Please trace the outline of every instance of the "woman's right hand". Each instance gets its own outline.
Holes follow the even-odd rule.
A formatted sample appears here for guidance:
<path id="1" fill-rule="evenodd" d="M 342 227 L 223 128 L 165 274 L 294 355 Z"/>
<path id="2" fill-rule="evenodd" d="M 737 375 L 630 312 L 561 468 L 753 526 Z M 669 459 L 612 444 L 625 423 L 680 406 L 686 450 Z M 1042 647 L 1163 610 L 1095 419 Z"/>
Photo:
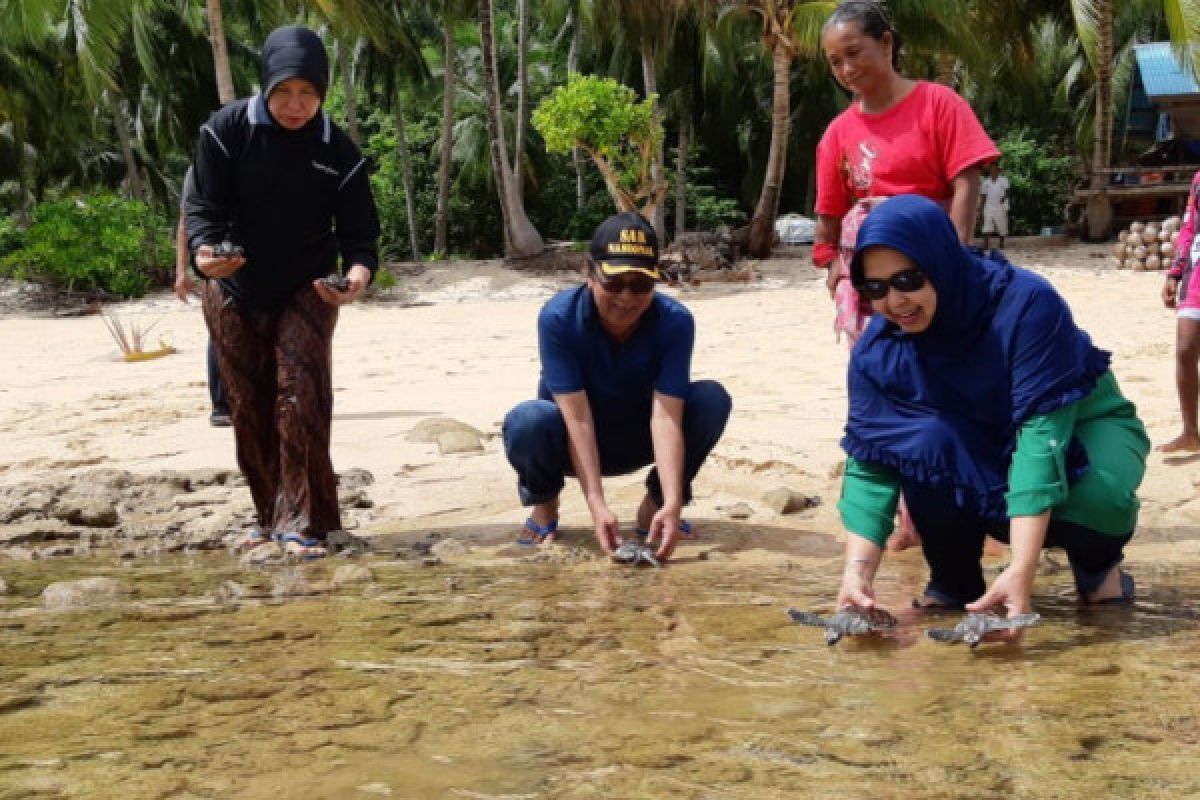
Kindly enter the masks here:
<path id="1" fill-rule="evenodd" d="M 855 571 L 847 569 L 843 576 L 842 583 L 837 596 L 836 609 L 851 606 L 867 609 L 874 608 L 875 602 L 872 580 L 868 577 Z"/>
<path id="2" fill-rule="evenodd" d="M 599 545 L 606 555 L 611 556 L 622 543 L 619 531 L 619 523 L 617 517 L 609 508 L 602 499 L 588 504 L 594 526 L 594 534 Z"/>
<path id="3" fill-rule="evenodd" d="M 201 245 L 197 250 L 195 260 L 197 269 L 208 278 L 219 279 L 228 277 L 242 267 L 246 261 L 244 256 L 235 256 L 227 258 L 214 258 L 212 245 Z"/>
<path id="4" fill-rule="evenodd" d="M 1171 309 L 1176 308 L 1177 296 L 1177 292 L 1179 284 L 1179 278 L 1175 276 L 1168 276 L 1164 283 L 1162 291 L 1162 299 L 1165 307 Z"/>

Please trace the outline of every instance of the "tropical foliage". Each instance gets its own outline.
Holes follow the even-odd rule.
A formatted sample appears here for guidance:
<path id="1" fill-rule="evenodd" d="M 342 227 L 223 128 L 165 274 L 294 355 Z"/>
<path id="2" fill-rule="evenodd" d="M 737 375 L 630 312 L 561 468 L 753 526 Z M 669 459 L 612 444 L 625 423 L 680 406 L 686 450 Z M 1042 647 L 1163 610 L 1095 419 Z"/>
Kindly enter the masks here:
<path id="1" fill-rule="evenodd" d="M 537 253 L 546 238 L 581 237 L 613 206 L 608 192 L 644 167 L 613 166 L 608 180 L 590 164 L 599 136 L 611 138 L 616 117 L 599 117 L 570 131 L 566 115 L 547 127 L 530 112 L 578 73 L 620 88 L 645 124 L 663 132 L 624 143 L 629 152 L 649 156 L 647 184 L 661 203 L 638 202 L 664 231 L 727 222 L 749 222 L 761 245 L 777 213 L 812 210 L 814 148 L 822 130 L 847 101 L 820 56 L 820 24 L 836 3 L 829 0 L 439 0 L 423 3 L 386 0 L 0 0 L 0 211 L 10 219 L 3 230 L 18 231 L 79 201 L 89 208 L 113 194 L 148 204 L 169 228 L 177 207 L 179 186 L 200 124 L 225 98 L 252 93 L 257 79 L 257 48 L 271 27 L 296 20 L 311 25 L 325 38 L 334 67 L 327 107 L 373 158 L 373 183 L 384 220 L 386 252 L 397 258 Z M 1132 83 L 1132 47 L 1138 42 L 1171 39 L 1184 61 L 1200 61 L 1200 4 L 1185 0 L 890 0 L 889 7 L 906 41 L 901 68 L 911 77 L 946 81 L 970 100 L 991 134 L 1030 161 L 1028 225 L 1059 224 L 1071 178 L 1108 163 L 1120 163 L 1148 143 L 1122 134 Z"/>
<path id="2" fill-rule="evenodd" d="M 633 90 L 610 79 L 575 74 L 570 76 L 566 85 L 555 90 L 536 109 L 533 116 L 534 127 L 542 136 L 548 153 L 567 153 L 576 148 L 582 149 L 590 156 L 603 177 L 619 212 L 637 210 L 649 218 L 653 216 L 666 191 L 666 183 L 653 175 L 652 170 L 658 162 L 663 129 L 655 111 L 657 96 L 652 94 L 640 103 Z"/>

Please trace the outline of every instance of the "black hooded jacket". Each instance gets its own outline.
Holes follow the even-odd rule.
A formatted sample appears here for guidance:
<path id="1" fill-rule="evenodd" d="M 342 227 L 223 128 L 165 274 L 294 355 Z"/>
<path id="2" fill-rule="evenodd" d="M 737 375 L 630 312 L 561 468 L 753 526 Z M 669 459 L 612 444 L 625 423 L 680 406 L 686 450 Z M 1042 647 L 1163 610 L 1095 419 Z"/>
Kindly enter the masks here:
<path id="1" fill-rule="evenodd" d="M 292 132 L 276 124 L 268 112 L 265 94 L 233 102 L 213 114 L 201 129 L 193 163 L 194 189 L 184 199 L 187 235 L 193 255 L 201 244 L 215 245 L 226 239 L 243 246 L 247 264 L 220 283 L 227 293 L 250 307 L 275 308 L 285 303 L 299 288 L 337 269 L 339 253 L 344 269 L 359 263 L 374 273 L 378 263 L 379 220 L 369 184 L 367 164 L 355 144 L 320 110 L 304 128 Z M 301 27 L 277 29 L 268 39 L 263 50 L 262 86 L 273 88 L 287 78 L 301 77 L 314 84 L 323 95 L 328 83 L 328 64 L 323 45 L 314 33 Z"/>

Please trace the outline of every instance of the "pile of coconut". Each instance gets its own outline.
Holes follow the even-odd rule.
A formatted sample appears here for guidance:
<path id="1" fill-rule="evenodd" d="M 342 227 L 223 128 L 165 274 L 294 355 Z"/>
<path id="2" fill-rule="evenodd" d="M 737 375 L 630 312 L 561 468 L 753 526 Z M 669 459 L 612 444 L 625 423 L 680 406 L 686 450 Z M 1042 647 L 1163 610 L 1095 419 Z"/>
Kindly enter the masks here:
<path id="1" fill-rule="evenodd" d="M 1170 268 L 1175 255 L 1175 246 L 1181 221 L 1179 216 L 1172 216 L 1159 223 L 1134 221 L 1129 228 L 1118 233 L 1118 241 L 1112 248 L 1113 261 L 1116 268 L 1143 271 L 1151 271 Z"/>

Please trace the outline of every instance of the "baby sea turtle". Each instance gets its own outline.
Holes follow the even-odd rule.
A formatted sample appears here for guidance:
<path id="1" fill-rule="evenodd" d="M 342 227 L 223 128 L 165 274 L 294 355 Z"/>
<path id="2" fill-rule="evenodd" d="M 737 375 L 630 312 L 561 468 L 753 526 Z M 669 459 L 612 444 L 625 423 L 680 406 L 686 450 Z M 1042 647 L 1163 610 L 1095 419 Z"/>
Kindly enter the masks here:
<path id="1" fill-rule="evenodd" d="M 1006 618 L 989 612 L 983 613 L 976 612 L 967 614 L 953 629 L 931 629 L 927 631 L 928 636 L 935 640 L 949 643 L 964 641 L 972 648 L 976 647 L 985 635 L 991 632 L 1013 630 L 1034 625 L 1040 620 L 1040 615 L 1036 613 L 1021 614 L 1011 618 Z"/>
<path id="2" fill-rule="evenodd" d="M 626 542 L 618 547 L 612 554 L 613 560 L 619 563 L 635 566 L 643 564 L 660 568 L 662 565 L 657 558 L 655 549 L 633 542 Z"/>
<path id="3" fill-rule="evenodd" d="M 848 606 L 840 609 L 830 617 L 823 617 L 815 613 L 803 612 L 790 608 L 786 611 L 794 623 L 825 628 L 825 640 L 828 645 L 836 644 L 842 637 L 880 633 L 894 629 L 897 624 L 897 619 L 885 610 L 880 608 L 866 609 L 854 606 Z"/>

